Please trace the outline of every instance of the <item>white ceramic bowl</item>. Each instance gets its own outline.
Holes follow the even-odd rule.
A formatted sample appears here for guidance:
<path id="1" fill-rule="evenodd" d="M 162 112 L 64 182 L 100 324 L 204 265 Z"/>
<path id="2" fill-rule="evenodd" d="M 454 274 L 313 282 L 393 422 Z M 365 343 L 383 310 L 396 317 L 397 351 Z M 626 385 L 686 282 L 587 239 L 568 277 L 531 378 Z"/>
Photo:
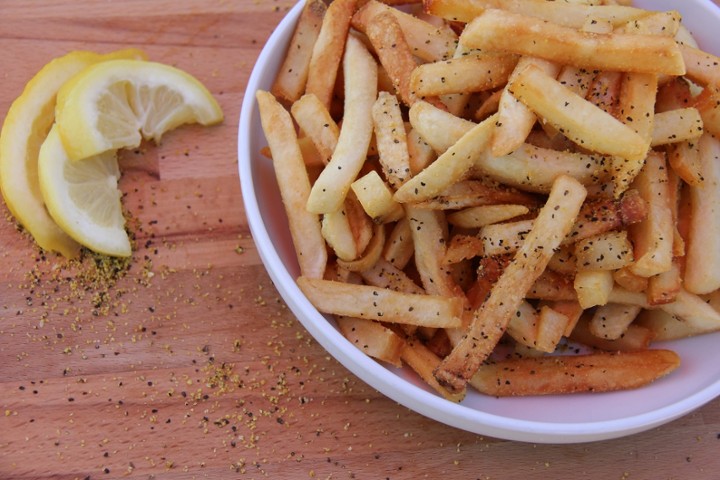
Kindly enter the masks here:
<path id="1" fill-rule="evenodd" d="M 299 272 L 271 163 L 258 153 L 266 143 L 262 130 L 254 94 L 257 89 L 269 89 L 281 61 L 302 6 L 299 2 L 278 26 L 261 52 L 248 83 L 240 118 L 238 145 L 240 181 L 247 217 L 257 248 L 270 276 L 289 307 L 305 327 L 324 348 L 349 370 L 382 393 L 412 410 L 446 424 L 476 433 L 505 439 L 543 443 L 573 443 L 615 438 L 646 430 L 677 418 L 720 396 L 720 333 L 666 343 L 665 347 L 675 350 L 682 358 L 682 366 L 669 376 L 641 389 L 613 393 L 500 399 L 481 395 L 471 391 L 462 403 L 455 404 L 441 398 L 425 386 L 411 370 L 387 367 L 362 354 L 338 332 L 333 322 L 322 315 L 309 303 L 293 281 Z M 720 25 L 720 10 L 709 0 L 636 0 L 638 6 L 658 10 L 677 9 L 684 15 L 684 22 L 706 50 L 720 55 L 720 40 L 715 29 Z"/>

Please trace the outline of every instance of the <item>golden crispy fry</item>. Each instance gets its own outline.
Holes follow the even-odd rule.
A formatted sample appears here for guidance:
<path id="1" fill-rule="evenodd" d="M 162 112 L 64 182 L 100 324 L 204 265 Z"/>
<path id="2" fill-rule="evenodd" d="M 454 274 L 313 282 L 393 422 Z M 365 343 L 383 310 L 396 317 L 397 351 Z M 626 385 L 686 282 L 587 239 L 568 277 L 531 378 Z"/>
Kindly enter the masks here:
<path id="1" fill-rule="evenodd" d="M 376 223 L 382 224 L 397 221 L 405 215 L 401 205 L 394 201 L 392 197 L 392 192 L 376 171 L 373 170 L 368 173 L 351 184 L 351 188 L 360 202 L 368 216 Z"/>
<path id="2" fill-rule="evenodd" d="M 327 8 L 325 2 L 321 0 L 307 0 L 294 31 L 293 36 L 288 47 L 287 54 L 270 91 L 277 97 L 289 102 L 293 102 L 299 99 L 304 92 L 309 72 L 314 45 L 318 37 Z"/>
<path id="3" fill-rule="evenodd" d="M 550 353 L 554 352 L 559 342 L 561 341 L 570 319 L 564 314 L 546 305 L 540 307 L 538 319 L 538 328 L 537 339 L 535 348 L 542 352 Z"/>
<path id="4" fill-rule="evenodd" d="M 409 115 L 409 119 L 412 126 L 427 143 L 439 154 L 443 153 L 455 143 L 464 135 L 476 125 L 475 123 L 461 118 L 439 108 L 427 102 L 422 101 L 418 101 L 410 107 Z"/>
<path id="5" fill-rule="evenodd" d="M 691 80 L 703 86 L 710 86 L 715 89 L 720 88 L 720 58 L 714 55 L 694 47 L 683 43 L 679 48 L 685 63 L 687 69 L 686 76 Z"/>
<path id="6" fill-rule="evenodd" d="M 384 175 L 391 187 L 397 189 L 411 176 L 410 159 L 407 136 L 398 100 L 395 95 L 385 92 L 380 92 L 372 110 L 375 136 L 380 163 L 383 168 Z"/>
<path id="7" fill-rule="evenodd" d="M 409 158 L 409 164 L 412 176 L 419 173 L 437 158 L 435 151 L 425 142 L 416 129 L 410 127 L 410 129 L 407 133 L 407 143 Z"/>
<path id="8" fill-rule="evenodd" d="M 584 148 L 600 153 L 619 156 L 629 160 L 644 159 L 649 146 L 640 135 L 596 106 L 575 94 L 537 68 L 531 65 L 520 73 L 508 88 L 521 101 L 574 142 Z"/>
<path id="9" fill-rule="evenodd" d="M 327 258 L 318 215 L 306 211 L 305 207 L 310 191 L 310 183 L 290 115 L 275 99 L 269 92 L 257 91 L 256 96 L 264 132 L 272 153 L 273 163 L 278 184 L 285 209 L 293 242 L 302 274 L 310 278 L 322 278 L 326 267 Z"/>
<path id="10" fill-rule="evenodd" d="M 464 389 L 459 392 L 451 392 L 439 384 L 432 373 L 441 360 L 421 342 L 414 338 L 408 338 L 402 354 L 402 360 L 408 364 L 426 383 L 445 398 L 454 402 L 458 402 L 462 400 L 466 393 Z"/>
<path id="11" fill-rule="evenodd" d="M 439 210 L 458 209 L 476 206 L 506 203 L 516 203 L 531 207 L 540 206 L 539 200 L 532 195 L 506 186 L 493 184 L 482 180 L 464 180 L 449 187 L 432 199 L 425 202 L 421 202 L 413 205 L 419 208 L 435 209 Z"/>
<path id="12" fill-rule="evenodd" d="M 464 177 L 475 164 L 479 155 L 490 144 L 495 123 L 495 118 L 491 117 L 476 125 L 463 136 L 423 171 L 419 173 L 400 187 L 394 194 L 395 201 L 402 203 L 415 203 L 426 200 L 438 194 Z"/>
<path id="13" fill-rule="evenodd" d="M 683 280 L 681 271 L 682 267 L 679 259 L 676 256 L 673 260 L 670 270 L 653 276 L 648 279 L 647 291 L 646 292 L 649 305 L 656 305 L 674 302 L 683 285 Z"/>
<path id="14" fill-rule="evenodd" d="M 591 270 L 616 270 L 632 263 L 633 261 L 633 247 L 628 239 L 626 230 L 612 231 L 583 239 L 576 242 L 575 247 L 576 266 L 578 271 Z"/>
<path id="15" fill-rule="evenodd" d="M 712 328 L 706 329 L 701 326 L 692 325 L 662 310 L 655 309 L 653 310 L 642 310 L 633 324 L 647 329 L 653 333 L 653 342 L 658 342 L 679 339 L 713 332 L 720 330 L 720 324 Z"/>
<path id="16" fill-rule="evenodd" d="M 670 110 L 655 115 L 651 143 L 653 147 L 662 145 L 690 140 L 694 140 L 700 137 L 703 132 L 703 121 L 699 111 L 694 106 L 682 109 Z"/>
<path id="17" fill-rule="evenodd" d="M 577 294 L 578 301 L 583 308 L 586 309 L 596 306 L 604 305 L 608 303 L 610 294 L 613 288 L 613 277 L 611 272 L 607 270 L 584 270 L 576 273 L 574 280 L 574 287 Z"/>
<path id="18" fill-rule="evenodd" d="M 695 140 L 685 141 L 669 144 L 666 147 L 668 162 L 675 174 L 681 177 L 684 182 L 692 186 L 700 186 L 703 180 L 702 173 L 702 169 L 700 159 L 699 142 Z"/>
<path id="19" fill-rule="evenodd" d="M 359 349 L 371 357 L 387 362 L 397 367 L 402 366 L 401 355 L 404 345 L 404 340 L 390 329 L 375 321 L 354 318 L 342 316 L 337 316 L 336 322 L 341 333 L 352 343 Z"/>
<path id="20" fill-rule="evenodd" d="M 562 64 L 570 64 L 582 67 L 603 70 L 654 73 L 662 73 L 672 75 L 683 75 L 685 71 L 685 64 L 680 50 L 672 38 L 665 36 L 612 33 L 608 34 L 586 34 L 575 29 L 548 22 L 526 15 L 491 9 L 485 11 L 470 22 L 463 31 L 460 41 L 468 47 L 472 48 L 496 50 L 523 55 L 534 56 Z"/>
<path id="21" fill-rule="evenodd" d="M 292 104 L 291 111 L 293 117 L 298 124 L 300 128 L 310 139 L 325 163 L 329 161 L 337 145 L 340 130 L 337 124 L 332 118 L 329 111 L 314 94 L 306 94 Z"/>
<path id="22" fill-rule="evenodd" d="M 595 310 L 592 317 L 588 323 L 588 328 L 590 332 L 597 337 L 610 340 L 615 340 L 621 337 L 643 308 L 638 306 L 609 303 L 599 307 Z"/>
<path id="23" fill-rule="evenodd" d="M 346 261 L 338 258 L 337 262 L 339 266 L 347 270 L 355 272 L 359 272 L 367 270 L 371 268 L 380 260 L 385 242 L 385 226 L 376 224 L 373 229 L 372 236 L 369 242 L 365 248 L 361 253 L 362 256 L 350 261 Z"/>
<path id="24" fill-rule="evenodd" d="M 367 25 L 371 22 L 373 17 L 387 11 L 394 15 L 413 54 L 424 61 L 431 62 L 452 57 L 456 47 L 458 39 L 453 30 L 445 25 L 437 26 L 397 9 L 392 8 L 375 0 L 369 0 L 353 17 L 352 24 L 354 28 L 365 33 L 367 29 Z"/>
<path id="25" fill-rule="evenodd" d="M 448 222 L 453 225 L 464 228 L 479 228 L 488 225 L 498 223 L 509 220 L 515 217 L 527 214 L 530 210 L 524 205 L 501 204 L 497 205 L 485 205 L 472 207 L 449 214 L 447 217 Z"/>
<path id="26" fill-rule="evenodd" d="M 433 295 L 421 295 L 398 292 L 392 290 L 370 286 L 349 284 L 341 282 L 307 278 L 302 276 L 297 279 L 298 285 L 310 302 L 320 311 L 324 313 L 390 322 L 433 327 L 453 328 L 459 326 L 462 312 L 462 300 L 458 298 Z"/>
<path id="27" fill-rule="evenodd" d="M 470 93 L 493 89 L 504 86 L 517 61 L 517 57 L 510 56 L 471 54 L 447 60 L 419 65 L 412 73 L 410 80 L 410 89 L 416 96 L 421 97 L 437 96 L 455 93 Z"/>
<path id="28" fill-rule="evenodd" d="M 453 264 L 482 255 L 483 251 L 483 245 L 481 239 L 475 236 L 458 234 L 451 238 L 442 261 L 443 264 L 448 265 Z"/>
<path id="29" fill-rule="evenodd" d="M 689 223 L 689 229 L 686 246 L 684 285 L 688 291 L 699 294 L 709 293 L 720 288 L 720 253 L 714 246 L 720 233 L 720 218 L 718 214 L 720 207 L 720 140 L 705 133 L 699 141 L 701 169 L 701 174 L 704 180 L 700 185 L 689 188 L 691 213 Z"/>
<path id="30" fill-rule="evenodd" d="M 648 214 L 645 219 L 628 227 L 630 238 L 634 246 L 634 252 L 635 262 L 628 268 L 637 275 L 648 277 L 667 271 L 671 268 L 674 231 L 671 207 L 669 201 L 670 195 L 668 184 L 667 168 L 664 155 L 652 151 L 646 160 L 645 165 L 633 183 L 633 187 L 638 190 L 641 196 L 648 205 Z"/>
<path id="31" fill-rule="evenodd" d="M 507 326 L 507 334 L 518 343 L 528 347 L 535 348 L 537 343 L 538 327 L 538 313 L 530 303 L 523 301 L 518 307 L 517 311 L 511 317 Z"/>
<path id="32" fill-rule="evenodd" d="M 339 0 L 331 2 L 323 18 L 322 25 L 314 45 L 309 67 L 305 93 L 314 93 L 326 108 L 330 109 L 334 89 L 339 68 L 341 63 L 352 16 L 357 7 L 357 0 Z"/>
<path id="33" fill-rule="evenodd" d="M 704 129 L 717 137 L 720 137 L 720 92 L 713 88 L 705 88 L 694 100 L 694 104 L 701 116 Z"/>
<path id="34" fill-rule="evenodd" d="M 375 61 L 360 41 L 351 36 L 347 40 L 347 44 L 344 57 L 345 99 L 345 114 L 337 146 L 330 161 L 313 186 L 307 204 L 308 211 L 315 213 L 326 213 L 337 212 L 341 207 L 351 184 L 355 179 L 365 160 L 372 133 L 372 121 L 371 110 L 377 94 L 377 65 Z"/>
<path id="35" fill-rule="evenodd" d="M 448 20 L 467 22 L 471 21 L 488 9 L 504 9 L 510 12 L 520 13 L 569 27 L 580 29 L 587 23 L 587 19 L 591 18 L 597 21 L 606 21 L 614 25 L 621 25 L 633 20 L 648 16 L 649 12 L 626 6 L 615 6 L 611 7 L 581 4 L 581 2 L 541 2 L 529 0 L 423 0 L 425 10 L 433 14 Z"/>
<path id="36" fill-rule="evenodd" d="M 589 315 L 585 314 L 579 320 L 568 337 L 571 341 L 600 350 L 611 352 L 620 352 L 639 351 L 647 349 L 654 339 L 654 333 L 649 329 L 634 323 L 628 326 L 620 337 L 612 340 L 603 338 L 592 333 L 589 328 Z"/>
<path id="37" fill-rule="evenodd" d="M 435 376 L 442 385 L 455 392 L 460 391 L 477 370 L 480 365 L 492 351 L 504 332 L 511 315 L 515 313 L 526 292 L 545 268 L 554 250 L 570 230 L 585 198 L 586 190 L 580 183 L 570 177 L 562 176 L 557 179 L 546 203 L 540 212 L 538 220 L 512 262 L 505 270 L 491 291 L 490 296 L 475 313 L 472 323 L 461 341 L 443 361 L 435 372 Z"/>
<path id="38" fill-rule="evenodd" d="M 482 366 L 472 378 L 470 382 L 473 387 L 488 395 L 499 396 L 545 395 L 587 392 L 604 392 L 637 388 L 648 384 L 670 373 L 680 365 L 680 359 L 677 354 L 669 350 L 646 350 L 642 351 L 618 353 L 600 353 L 572 356 L 534 357 L 501 361 Z"/>
<path id="39" fill-rule="evenodd" d="M 406 293 L 422 295 L 425 291 L 419 286 L 402 270 L 396 267 L 388 261 L 381 258 L 371 267 L 366 270 L 361 271 L 360 274 L 365 281 L 370 285 Z"/>

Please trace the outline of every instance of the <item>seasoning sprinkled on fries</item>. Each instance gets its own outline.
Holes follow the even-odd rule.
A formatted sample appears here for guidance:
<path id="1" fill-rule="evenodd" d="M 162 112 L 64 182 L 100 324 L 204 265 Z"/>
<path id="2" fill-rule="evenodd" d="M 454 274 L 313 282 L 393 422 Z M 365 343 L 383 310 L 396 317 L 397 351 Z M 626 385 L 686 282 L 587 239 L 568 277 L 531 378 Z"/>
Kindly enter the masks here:
<path id="1" fill-rule="evenodd" d="M 639 388 L 675 371 L 680 357 L 655 342 L 720 331 L 720 250 L 711 247 L 720 234 L 720 59 L 697 46 L 676 12 L 650 12 L 617 0 L 558 2 L 530 0 L 308 0 L 271 92 L 257 91 L 258 105 L 278 181 L 300 267 L 299 288 L 320 312 L 334 317 L 341 333 L 360 350 L 391 367 L 410 366 L 431 389 L 450 401 L 461 401 L 469 388 L 491 396 L 567 394 Z"/>

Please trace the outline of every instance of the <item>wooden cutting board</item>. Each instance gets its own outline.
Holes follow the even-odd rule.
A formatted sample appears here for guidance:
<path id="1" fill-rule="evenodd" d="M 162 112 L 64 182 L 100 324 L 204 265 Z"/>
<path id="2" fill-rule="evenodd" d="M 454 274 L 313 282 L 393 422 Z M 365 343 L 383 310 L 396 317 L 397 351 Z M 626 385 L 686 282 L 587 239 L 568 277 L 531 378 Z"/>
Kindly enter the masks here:
<path id="1" fill-rule="evenodd" d="M 237 171 L 237 120 L 247 79 L 261 46 L 292 4 L 286 0 L 77 0 L 0 0 L 0 119 L 31 76 L 50 59 L 77 48 L 105 52 L 130 46 L 144 48 L 152 59 L 177 66 L 197 76 L 215 94 L 227 117 L 222 125 L 209 128 L 183 127 L 167 135 L 159 146 L 150 144 L 122 155 L 123 176 L 121 187 L 136 230 L 136 252 L 130 269 L 111 286 L 100 283 L 113 277 L 94 269 L 90 257 L 79 267 L 40 252 L 9 218 L 0 227 L 0 479 L 55 479 L 392 478 L 479 478 L 484 479 L 567 478 L 629 479 L 660 478 L 717 478 L 720 443 L 720 402 L 716 401 L 664 427 L 624 439 L 574 446 L 532 445 L 486 438 L 444 426 L 410 411 L 372 390 L 326 354 L 285 307 L 261 264 L 244 215 Z"/>

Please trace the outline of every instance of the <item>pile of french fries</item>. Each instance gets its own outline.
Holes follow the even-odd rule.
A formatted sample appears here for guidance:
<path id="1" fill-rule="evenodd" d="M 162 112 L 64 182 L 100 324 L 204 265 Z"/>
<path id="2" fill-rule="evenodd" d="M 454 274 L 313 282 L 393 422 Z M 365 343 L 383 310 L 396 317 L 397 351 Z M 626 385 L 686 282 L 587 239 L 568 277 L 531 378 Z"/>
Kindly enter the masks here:
<path id="1" fill-rule="evenodd" d="M 678 355 L 653 343 L 720 330 L 720 215 L 720 58 L 700 50 L 676 11 L 650 12 L 618 0 L 423 0 L 307 0 L 271 91 L 257 91 L 256 97 L 268 145 L 263 154 L 272 159 L 300 268 L 298 286 L 319 311 L 333 316 L 345 337 L 369 356 L 395 366 L 407 365 L 443 397 L 460 402 L 469 386 L 491 396 L 535 395 L 628 389 L 645 385 L 675 370 L 680 362 Z"/>

